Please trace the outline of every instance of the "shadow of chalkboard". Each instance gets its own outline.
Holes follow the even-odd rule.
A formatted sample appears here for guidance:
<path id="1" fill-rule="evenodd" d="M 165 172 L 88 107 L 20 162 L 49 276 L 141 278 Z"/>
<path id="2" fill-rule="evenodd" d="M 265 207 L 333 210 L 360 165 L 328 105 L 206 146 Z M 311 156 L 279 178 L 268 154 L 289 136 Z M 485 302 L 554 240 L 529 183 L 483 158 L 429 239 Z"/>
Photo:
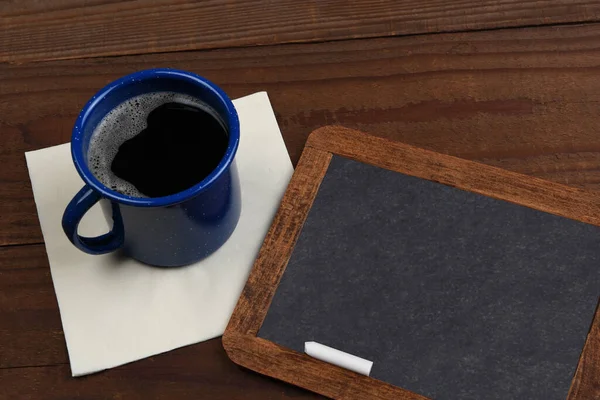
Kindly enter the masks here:
<path id="1" fill-rule="evenodd" d="M 304 225 L 258 336 L 302 353 L 305 341 L 315 341 L 373 361 L 372 377 L 435 399 L 565 399 L 594 315 L 600 288 L 600 228 L 595 226 L 334 155 Z"/>

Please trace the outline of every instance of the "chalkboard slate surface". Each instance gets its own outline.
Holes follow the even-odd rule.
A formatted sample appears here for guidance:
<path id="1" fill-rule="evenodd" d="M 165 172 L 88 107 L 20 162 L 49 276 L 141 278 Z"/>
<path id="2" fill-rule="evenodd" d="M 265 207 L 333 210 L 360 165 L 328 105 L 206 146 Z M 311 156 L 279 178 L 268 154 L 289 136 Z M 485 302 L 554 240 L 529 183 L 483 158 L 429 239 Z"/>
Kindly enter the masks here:
<path id="1" fill-rule="evenodd" d="M 600 193 L 579 189 L 415 147 L 338 126 L 324 126 L 311 133 L 221 340 L 229 358 L 240 366 L 339 400 L 408 400 L 485 398 L 565 398 L 569 400 L 600 399 L 600 310 L 596 307 L 598 230 L 600 226 Z M 313 340 L 376 361 L 372 378 L 303 354 L 302 342 Z"/>
<path id="2" fill-rule="evenodd" d="M 305 341 L 315 341 L 374 361 L 372 377 L 435 399 L 565 399 L 595 311 L 600 287 L 600 228 L 540 211 L 355 161 L 334 155 L 307 218 L 258 336 L 301 352 Z"/>

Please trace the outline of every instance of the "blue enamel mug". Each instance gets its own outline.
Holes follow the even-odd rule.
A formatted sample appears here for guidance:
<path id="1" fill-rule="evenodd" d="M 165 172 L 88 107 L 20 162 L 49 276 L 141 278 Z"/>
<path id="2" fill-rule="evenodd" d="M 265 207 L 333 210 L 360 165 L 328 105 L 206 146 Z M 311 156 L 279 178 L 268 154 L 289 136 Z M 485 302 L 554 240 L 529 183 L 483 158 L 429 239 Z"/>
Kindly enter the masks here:
<path id="1" fill-rule="evenodd" d="M 213 253 L 230 237 L 238 222 L 241 209 L 241 198 L 239 180 L 234 158 L 239 144 L 240 130 L 237 113 L 230 99 L 219 87 L 204 78 L 192 73 L 173 69 L 151 69 L 137 72 L 114 81 L 99 91 L 84 107 L 78 117 L 72 132 L 71 151 L 74 164 L 85 185 L 74 197 L 67 206 L 62 219 L 63 230 L 71 242 L 79 249 L 90 254 L 104 254 L 121 249 L 124 254 L 147 264 L 158 266 L 180 266 L 195 262 Z M 97 125 L 114 108 L 130 98 L 143 94 L 162 91 L 175 92 L 190 95 L 203 102 L 215 110 L 225 125 L 228 135 L 228 147 L 217 167 L 204 179 L 188 189 L 172 195 L 153 198 L 132 197 L 116 191 L 102 184 L 93 174 L 88 166 L 87 154 L 91 137 Z M 102 198 L 103 212 L 113 227 L 109 232 L 97 237 L 85 237 L 78 234 L 78 226 L 85 213 Z"/>

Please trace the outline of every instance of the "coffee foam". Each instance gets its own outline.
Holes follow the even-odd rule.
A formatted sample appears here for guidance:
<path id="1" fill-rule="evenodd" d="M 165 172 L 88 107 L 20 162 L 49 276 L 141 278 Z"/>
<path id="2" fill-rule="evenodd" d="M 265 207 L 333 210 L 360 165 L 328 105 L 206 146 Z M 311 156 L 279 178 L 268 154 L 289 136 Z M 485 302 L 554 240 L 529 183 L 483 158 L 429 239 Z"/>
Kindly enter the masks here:
<path id="1" fill-rule="evenodd" d="M 147 128 L 147 118 L 151 111 L 166 103 L 174 102 L 198 107 L 210 113 L 225 126 L 222 120 L 216 112 L 205 103 L 190 95 L 172 92 L 154 92 L 137 96 L 129 99 L 117 106 L 106 115 L 97 126 L 91 136 L 87 155 L 89 168 L 97 179 L 106 186 L 128 196 L 147 198 L 134 185 L 116 176 L 111 169 L 111 165 L 121 145 Z"/>

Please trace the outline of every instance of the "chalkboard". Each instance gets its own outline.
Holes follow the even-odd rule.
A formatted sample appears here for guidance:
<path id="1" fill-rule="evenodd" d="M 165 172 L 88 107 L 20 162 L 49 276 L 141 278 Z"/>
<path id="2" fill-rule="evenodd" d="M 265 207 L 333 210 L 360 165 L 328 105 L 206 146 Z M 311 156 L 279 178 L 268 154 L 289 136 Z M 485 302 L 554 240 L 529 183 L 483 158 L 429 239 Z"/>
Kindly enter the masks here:
<path id="1" fill-rule="evenodd" d="M 340 157 L 334 156 L 319 190 L 258 336 L 298 351 L 303 351 L 305 341 L 315 341 L 374 361 L 371 376 L 435 399 L 565 399 L 592 320 L 600 291 L 600 228 L 518 205 Z"/>
<path id="2" fill-rule="evenodd" d="M 301 353 L 306 341 L 315 341 L 375 362 L 369 379 L 405 389 L 405 398 L 464 399 L 564 399 L 579 393 L 571 387 L 596 311 L 600 289 L 600 226 L 589 219 L 597 218 L 597 209 L 585 202 L 598 200 L 595 195 L 565 188 L 567 198 L 583 201 L 571 207 L 556 191 L 546 203 L 547 188 L 556 189 L 557 185 L 484 168 L 476 174 L 485 174 L 492 183 L 507 174 L 498 193 L 485 187 L 485 180 L 465 179 L 463 172 L 448 181 L 443 156 L 429 166 L 400 172 L 381 161 L 382 165 L 348 151 L 332 151 L 289 254 L 255 336 L 281 348 Z M 557 201 L 564 211 L 547 212 Z M 467 162 L 459 167 L 475 169 L 479 165 Z M 538 207 L 531 204 L 536 194 L 542 198 Z M 525 191 L 520 182 L 535 182 Z M 286 222 L 275 221 L 272 230 Z M 573 212 L 582 214 L 573 219 Z"/>

